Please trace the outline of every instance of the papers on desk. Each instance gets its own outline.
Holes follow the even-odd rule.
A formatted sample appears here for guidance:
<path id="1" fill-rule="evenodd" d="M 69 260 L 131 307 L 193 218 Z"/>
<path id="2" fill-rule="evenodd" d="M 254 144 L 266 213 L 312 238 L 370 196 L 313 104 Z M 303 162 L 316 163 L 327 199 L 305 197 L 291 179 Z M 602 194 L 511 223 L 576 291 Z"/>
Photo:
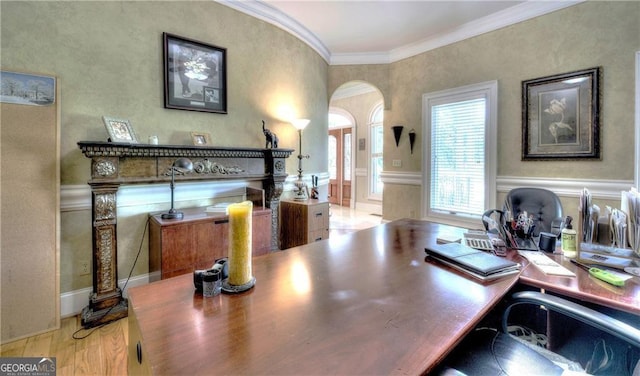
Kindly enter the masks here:
<path id="1" fill-rule="evenodd" d="M 625 248 L 627 243 L 635 253 L 640 257 L 640 194 L 634 187 L 630 191 L 626 192 L 623 191 L 621 195 L 621 210 L 626 216 L 626 220 L 623 224 L 621 219 L 620 221 L 619 226 L 626 225 L 627 231 L 623 233 L 626 234 L 627 242 L 623 243 Z M 620 237 L 620 229 L 616 229 L 616 235 Z"/>
<path id="2" fill-rule="evenodd" d="M 634 259 L 634 253 L 631 249 L 619 248 L 597 244 L 593 244 L 581 243 L 579 258 L 582 262 L 607 266 L 619 269 L 623 269 L 626 267 L 635 266 Z"/>
<path id="3" fill-rule="evenodd" d="M 526 258 L 529 262 L 542 271 L 546 274 L 553 275 L 575 277 L 575 273 L 564 267 L 541 252 L 535 251 L 531 251 L 519 250 L 518 253 L 522 256 Z"/>
<path id="4" fill-rule="evenodd" d="M 584 188 L 580 194 L 579 209 L 581 230 L 582 230 L 580 241 L 586 244 L 602 242 L 606 242 L 605 247 L 613 249 L 631 249 L 631 254 L 622 257 L 640 256 L 640 193 L 634 188 L 628 191 L 621 192 L 621 203 L 620 208 L 614 208 L 607 206 L 605 211 L 601 212 L 599 207 L 592 203 L 592 198 L 588 189 Z M 599 224 L 602 226 L 601 234 L 598 234 Z M 596 253 L 601 253 L 602 249 L 592 250 Z"/>
<path id="5" fill-rule="evenodd" d="M 205 208 L 205 212 L 210 213 L 221 213 L 225 214 L 227 211 L 227 207 L 231 204 L 229 203 L 219 203 L 214 205 Z"/>

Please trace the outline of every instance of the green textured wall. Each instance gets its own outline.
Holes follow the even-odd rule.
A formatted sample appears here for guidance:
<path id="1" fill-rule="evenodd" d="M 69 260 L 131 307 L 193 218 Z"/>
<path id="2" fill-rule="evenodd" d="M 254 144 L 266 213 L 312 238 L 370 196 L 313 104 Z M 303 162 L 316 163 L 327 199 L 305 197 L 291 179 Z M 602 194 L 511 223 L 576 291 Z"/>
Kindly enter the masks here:
<path id="1" fill-rule="evenodd" d="M 305 172 L 326 172 L 327 124 L 328 99 L 326 82 L 328 65 L 312 48 L 281 29 L 212 1 L 67 1 L 61 2 L 19 1 L 1 1 L 1 69 L 57 76 L 61 91 L 61 187 L 86 184 L 90 177 L 90 161 L 81 154 L 76 142 L 83 140 L 107 140 L 107 135 L 101 117 L 108 116 L 129 119 L 141 142 L 146 142 L 149 135 L 158 135 L 161 144 L 191 144 L 191 131 L 210 132 L 215 146 L 264 147 L 261 120 L 280 137 L 280 147 L 297 149 L 297 132 L 286 121 L 287 116 L 310 118 L 312 122 L 306 130 L 302 148 L 313 157 L 305 161 Z M 163 109 L 162 32 L 167 32 L 227 49 L 228 115 Z M 75 263 L 79 259 L 91 259 L 91 214 L 88 208 L 63 211 L 61 218 L 61 293 L 91 286 L 91 276 L 79 276 Z M 167 209 L 166 205 L 118 208 L 118 272 L 120 279 L 127 276 L 138 248 L 147 212 Z M 134 275 L 147 273 L 146 241 Z M 297 161 L 291 157 L 287 166 L 288 174 L 296 174 Z"/>

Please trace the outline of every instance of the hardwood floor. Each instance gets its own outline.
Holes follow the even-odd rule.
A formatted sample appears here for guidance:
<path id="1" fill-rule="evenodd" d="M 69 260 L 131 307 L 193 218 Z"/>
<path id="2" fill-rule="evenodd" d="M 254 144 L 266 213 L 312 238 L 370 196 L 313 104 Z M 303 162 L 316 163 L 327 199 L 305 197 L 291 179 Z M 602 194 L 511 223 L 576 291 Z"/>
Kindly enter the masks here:
<path id="1" fill-rule="evenodd" d="M 0 352 L 2 357 L 56 357 L 57 376 L 68 375 L 112 375 L 116 376 L 127 375 L 127 358 L 128 324 L 126 317 L 96 330 L 90 335 L 82 339 L 73 339 L 74 333 L 79 337 L 85 336 L 90 330 L 81 330 L 77 332 L 81 328 L 79 316 L 62 319 L 60 329 L 2 345 Z"/>
<path id="2" fill-rule="evenodd" d="M 126 318 L 121 319 L 96 330 L 87 336 L 91 329 L 87 330 L 82 329 L 79 316 L 62 319 L 60 329 L 9 343 L 0 346 L 0 357 L 56 357 L 57 376 L 103 375 L 116 376 L 127 375 L 128 322 Z M 330 216 L 330 237 L 333 237 L 371 227 L 381 223 L 381 217 L 367 213 L 354 211 L 348 208 L 332 205 Z M 76 337 L 86 337 L 81 339 L 74 339 L 74 332 Z"/>
<path id="3" fill-rule="evenodd" d="M 361 211 L 354 210 L 349 208 L 335 205 L 331 205 L 330 210 L 330 237 L 352 232 L 376 226 L 382 222 L 382 217 L 380 216 Z"/>

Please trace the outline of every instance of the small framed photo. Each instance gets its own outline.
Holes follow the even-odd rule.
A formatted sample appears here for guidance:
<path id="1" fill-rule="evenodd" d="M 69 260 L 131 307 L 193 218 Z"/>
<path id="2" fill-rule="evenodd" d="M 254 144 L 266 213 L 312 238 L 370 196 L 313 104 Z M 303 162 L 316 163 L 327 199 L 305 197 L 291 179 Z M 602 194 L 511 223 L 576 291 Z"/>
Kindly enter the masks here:
<path id="1" fill-rule="evenodd" d="M 163 32 L 164 52 L 164 92 L 165 108 L 217 113 L 226 114 L 227 110 L 226 54 L 226 49 L 201 42 L 184 38 Z"/>
<path id="2" fill-rule="evenodd" d="M 103 116 L 103 120 L 107 131 L 109 135 L 109 142 L 135 143 L 139 143 L 129 121 L 125 119 L 120 119 Z"/>
<path id="3" fill-rule="evenodd" d="M 209 133 L 195 132 L 191 132 L 193 144 L 196 146 L 210 146 L 211 144 L 211 137 Z"/>
<path id="4" fill-rule="evenodd" d="M 558 159 L 562 160 L 577 159 L 600 159 L 600 67 L 588 69 L 529 80 L 522 82 L 522 160 L 543 160 Z"/>

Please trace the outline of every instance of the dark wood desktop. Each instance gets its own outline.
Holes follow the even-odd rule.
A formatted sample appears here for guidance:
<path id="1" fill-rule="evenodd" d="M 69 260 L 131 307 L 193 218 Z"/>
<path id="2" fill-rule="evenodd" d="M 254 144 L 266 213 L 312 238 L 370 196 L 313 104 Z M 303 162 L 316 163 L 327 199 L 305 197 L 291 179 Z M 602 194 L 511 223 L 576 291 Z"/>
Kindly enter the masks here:
<path id="1" fill-rule="evenodd" d="M 548 255 L 554 260 L 575 273 L 577 277 L 563 277 L 546 275 L 533 265 L 528 265 L 522 272 L 520 276 L 520 283 L 526 285 L 542 289 L 559 295 L 593 303 L 638 315 L 640 315 L 640 277 L 634 277 L 626 281 L 625 287 L 617 287 L 595 278 L 586 271 L 571 263 L 569 259 L 558 254 Z"/>
<path id="2" fill-rule="evenodd" d="M 130 319 L 129 374 L 149 373 L 159 374 L 419 374 L 430 370 L 490 311 L 517 282 L 517 274 L 484 284 L 425 259 L 424 246 L 434 245 L 438 233 L 462 231 L 451 227 L 415 220 L 399 220 L 355 233 L 253 258 L 253 272 L 257 282 L 253 290 L 237 295 L 221 295 L 208 299 L 195 292 L 191 275 L 184 275 L 129 290 Z"/>
<path id="3" fill-rule="evenodd" d="M 585 271 L 577 270 L 578 277 L 570 279 L 545 276 L 511 250 L 508 257 L 524 265 L 522 273 L 483 283 L 425 257 L 424 248 L 436 243 L 436 237 L 443 235 L 462 235 L 463 229 L 417 220 L 403 219 L 351 234 L 253 258 L 253 273 L 257 280 L 254 289 L 238 295 L 220 295 L 213 298 L 204 298 L 194 290 L 191 274 L 129 289 L 129 374 L 421 374 L 432 370 L 460 341 L 518 282 L 559 292 L 567 290 L 572 297 L 612 306 L 639 314 L 640 288 L 637 276 L 621 291 L 614 292 L 606 286 L 599 287 Z"/>

